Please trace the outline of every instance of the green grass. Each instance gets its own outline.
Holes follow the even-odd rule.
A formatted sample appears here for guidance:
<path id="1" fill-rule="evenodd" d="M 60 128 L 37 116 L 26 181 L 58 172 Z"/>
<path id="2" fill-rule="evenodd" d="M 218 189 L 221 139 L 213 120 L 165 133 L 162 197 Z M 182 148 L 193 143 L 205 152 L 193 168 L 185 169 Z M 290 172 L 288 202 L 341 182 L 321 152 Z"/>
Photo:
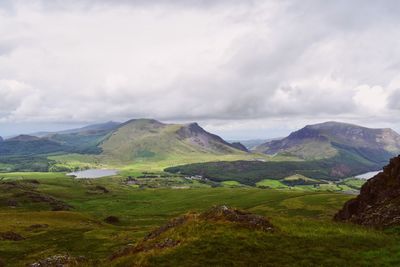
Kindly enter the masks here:
<path id="1" fill-rule="evenodd" d="M 46 207 L 39 205 L 22 205 L 12 209 L 0 201 L 0 231 L 14 231 L 25 237 L 24 241 L 0 241 L 0 258 L 11 266 L 21 266 L 55 254 L 83 255 L 95 265 L 109 266 L 113 264 L 136 261 L 155 266 L 166 265 L 201 266 L 208 265 L 228 265 L 235 262 L 239 265 L 256 265 L 261 262 L 284 266 L 294 265 L 311 266 L 314 261 L 322 266 L 338 266 L 347 262 L 354 262 L 361 266 L 368 263 L 384 266 L 392 262 L 397 263 L 400 257 L 396 251 L 400 240 L 397 235 L 350 225 L 334 223 L 330 220 L 334 213 L 352 196 L 330 192 L 320 192 L 300 190 L 283 190 L 259 189 L 252 187 L 217 187 L 203 186 L 177 190 L 169 188 L 143 189 L 124 184 L 125 176 L 121 175 L 107 178 L 75 180 L 60 173 L 4 173 L 4 181 L 23 181 L 36 178 L 40 184 L 33 189 L 43 194 L 49 195 L 74 207 L 71 211 L 51 211 Z M 201 212 L 214 205 L 223 204 L 244 209 L 257 214 L 268 216 L 279 231 L 273 234 L 251 231 L 231 225 L 218 224 L 204 225 L 188 225 L 172 234 L 182 237 L 184 243 L 176 249 L 149 252 L 142 255 L 131 255 L 117 263 L 106 260 L 112 253 L 129 244 L 134 244 L 143 238 L 147 232 L 163 224 L 170 219 L 190 211 Z M 102 220 L 112 214 L 120 219 L 119 225 L 109 225 Z M 33 231 L 28 228 L 31 224 L 47 224 L 49 227 Z M 105 186 L 110 193 L 93 193 L 95 186 Z M 182 178 L 172 177 L 166 180 L 178 184 Z M 263 183 L 271 183 L 265 179 Z"/>
<path id="2" fill-rule="evenodd" d="M 345 185 L 353 189 L 359 190 L 362 186 L 367 180 L 363 179 L 355 178 L 347 178 L 349 179 L 345 179 L 341 184 Z"/>
<path id="3" fill-rule="evenodd" d="M 221 185 L 228 187 L 238 187 L 245 186 L 240 183 L 236 181 L 224 181 L 220 183 L 223 184 Z"/>
<path id="4" fill-rule="evenodd" d="M 265 179 L 258 182 L 257 181 L 256 186 L 259 187 L 264 187 L 269 188 L 280 189 L 287 188 L 287 186 L 280 181 L 279 180 Z"/>

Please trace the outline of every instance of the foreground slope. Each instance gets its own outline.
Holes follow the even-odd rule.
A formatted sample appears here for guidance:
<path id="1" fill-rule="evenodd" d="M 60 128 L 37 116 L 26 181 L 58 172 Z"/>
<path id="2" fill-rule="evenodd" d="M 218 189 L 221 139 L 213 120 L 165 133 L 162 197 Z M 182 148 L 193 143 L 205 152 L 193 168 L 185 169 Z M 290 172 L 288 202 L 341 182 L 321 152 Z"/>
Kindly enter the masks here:
<path id="1" fill-rule="evenodd" d="M 218 136 L 207 132 L 196 123 L 186 124 L 165 124 L 155 120 L 147 119 L 130 120 L 117 129 L 105 140 L 101 143 L 102 155 L 109 159 L 127 162 L 137 159 L 148 159 L 161 160 L 168 157 L 190 156 L 198 154 L 210 154 L 214 155 L 233 154 L 242 154 L 246 153 L 238 149 Z"/>
<path id="2" fill-rule="evenodd" d="M 122 183 L 124 177 L 115 177 L 85 180 L 77 180 L 60 173 L 11 173 L 1 175 L 5 178 L 0 181 L 0 216 L 5 219 L 0 221 L 0 261 L 7 266 L 26 266 L 31 263 L 61 260 L 76 263 L 80 266 L 139 266 L 181 266 L 260 266 L 316 266 L 399 266 L 400 256 L 398 252 L 399 236 L 349 224 L 331 222 L 332 215 L 352 196 L 327 192 L 306 192 L 245 188 L 239 188 L 159 189 L 138 189 Z M 259 216 L 266 216 L 274 227 L 274 231 L 246 227 L 233 221 L 207 215 L 201 218 L 194 218 L 181 225 L 169 229 L 144 244 L 149 250 L 129 254 L 110 260 L 122 250 L 140 246 L 145 237 L 167 224 L 172 219 L 186 214 L 201 213 L 215 205 L 225 205 L 238 208 Z M 111 216 L 118 218 L 120 222 L 111 222 L 105 219 Z M 177 246 L 170 246 L 177 243 L 169 240 L 181 241 Z M 63 210 L 53 208 L 62 204 Z M 159 244 L 153 249 L 151 244 Z"/>
<path id="3" fill-rule="evenodd" d="M 343 153 L 351 154 L 372 162 L 382 163 L 387 161 L 391 157 L 400 151 L 400 135 L 391 129 L 373 129 L 351 124 L 336 122 L 326 122 L 321 124 L 309 125 L 292 133 L 287 137 L 280 140 L 270 141 L 256 147 L 255 151 L 270 154 L 284 154 L 293 155 L 305 159 L 320 159 L 333 157 Z"/>

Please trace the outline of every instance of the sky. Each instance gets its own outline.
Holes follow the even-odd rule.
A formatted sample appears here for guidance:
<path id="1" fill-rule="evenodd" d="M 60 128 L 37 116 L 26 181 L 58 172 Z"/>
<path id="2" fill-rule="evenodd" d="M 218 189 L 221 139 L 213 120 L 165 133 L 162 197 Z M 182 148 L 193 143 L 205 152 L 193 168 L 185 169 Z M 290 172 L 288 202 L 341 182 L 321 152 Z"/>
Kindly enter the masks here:
<path id="1" fill-rule="evenodd" d="M 327 1 L 299 0 L 260 1 L 252 0 L 113 0 L 47 0 L 14 1 L 0 0 L 0 136 L 49 130 L 57 130 L 106 121 L 123 121 L 134 118 L 152 118 L 167 122 L 198 122 L 207 129 L 228 139 L 247 139 L 283 136 L 307 124 L 333 120 L 354 123 L 370 127 L 390 127 L 400 132 L 400 11 L 400 1 L 346 0 Z"/>

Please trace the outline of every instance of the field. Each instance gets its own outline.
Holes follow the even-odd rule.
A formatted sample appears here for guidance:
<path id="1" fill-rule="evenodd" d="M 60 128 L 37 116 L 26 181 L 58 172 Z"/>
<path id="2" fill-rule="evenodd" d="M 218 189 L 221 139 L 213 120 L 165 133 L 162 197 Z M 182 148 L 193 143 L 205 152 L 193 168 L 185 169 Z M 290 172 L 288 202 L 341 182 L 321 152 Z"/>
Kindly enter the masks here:
<path id="1" fill-rule="evenodd" d="M 140 187 L 134 184 L 126 184 L 126 176 L 120 176 L 90 180 L 78 180 L 68 177 L 61 173 L 10 173 L 1 175 L 0 214 L 3 219 L 0 223 L 0 233 L 11 231 L 22 236 L 24 240 L 16 241 L 6 240 L 0 241 L 0 257 L 7 266 L 22 266 L 53 255 L 60 254 L 75 256 L 84 256 L 88 265 L 121 266 L 128 266 L 134 262 L 140 262 L 144 265 L 182 265 L 191 266 L 212 264 L 216 265 L 227 264 L 251 265 L 260 262 L 291 266 L 338 266 L 352 262 L 358 266 L 394 265 L 400 263 L 400 255 L 397 251 L 400 237 L 396 234 L 349 225 L 335 223 L 331 221 L 333 215 L 351 195 L 347 195 L 325 191 L 284 190 L 262 189 L 251 187 L 241 187 L 236 183 L 228 182 L 221 188 L 197 181 L 191 181 L 195 185 L 189 188 L 181 187 L 158 188 Z M 196 224 L 173 230 L 170 234 L 181 238 L 183 244 L 176 248 L 147 252 L 136 255 L 127 255 L 114 261 L 109 260 L 109 256 L 127 245 L 137 243 L 151 230 L 165 223 L 171 218 L 190 212 L 204 211 L 212 206 L 222 204 L 239 208 L 258 214 L 267 216 L 279 230 L 274 233 L 266 233 L 244 229 L 228 224 Z M 182 182 L 178 177 L 142 178 L 157 184 L 163 179 L 169 180 L 172 184 Z M 115 216 L 120 220 L 113 224 L 103 221 L 107 216 Z M 17 203 L 11 207 L 7 202 L 11 198 Z M 29 201 L 33 193 L 35 201 Z M 220 251 L 217 258 L 215 251 Z M 59 210 L 53 212 L 54 206 Z"/>

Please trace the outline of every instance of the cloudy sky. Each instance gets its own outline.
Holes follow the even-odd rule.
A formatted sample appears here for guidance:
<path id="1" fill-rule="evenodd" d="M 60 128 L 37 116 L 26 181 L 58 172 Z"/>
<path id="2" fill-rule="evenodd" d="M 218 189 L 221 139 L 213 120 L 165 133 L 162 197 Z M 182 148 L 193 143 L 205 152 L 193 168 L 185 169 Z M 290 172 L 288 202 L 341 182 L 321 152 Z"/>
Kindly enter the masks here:
<path id="1" fill-rule="evenodd" d="M 283 135 L 305 124 L 333 120 L 350 122 L 372 127 L 391 127 L 400 131 L 400 1 L 338 0 L 334 1 L 284 0 L 275 1 L 215 0 L 110 0 L 47 0 L 16 1 L 0 0 L 0 135 L 4 136 L 25 132 L 66 128 L 96 122 L 146 117 L 173 122 L 197 121 L 207 129 L 230 139 L 263 138 Z"/>

